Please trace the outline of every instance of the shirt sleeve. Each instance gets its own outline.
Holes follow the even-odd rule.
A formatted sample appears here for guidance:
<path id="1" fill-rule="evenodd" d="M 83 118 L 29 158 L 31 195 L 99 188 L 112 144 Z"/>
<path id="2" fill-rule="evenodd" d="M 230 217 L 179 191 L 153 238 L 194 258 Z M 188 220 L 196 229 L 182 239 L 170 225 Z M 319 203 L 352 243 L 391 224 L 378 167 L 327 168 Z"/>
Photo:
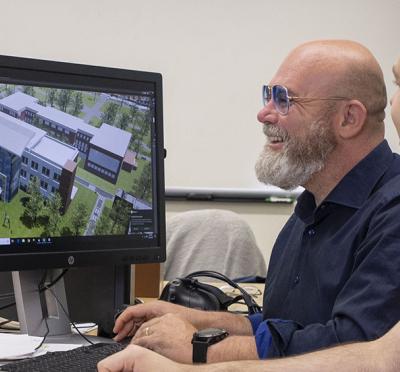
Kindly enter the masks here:
<path id="1" fill-rule="evenodd" d="M 257 313 L 249 316 L 248 317 L 251 323 L 253 332 L 255 339 L 257 350 L 258 355 L 261 360 L 267 358 L 268 352 L 272 342 L 272 337 L 268 327 L 266 321 L 263 321 L 262 313 Z"/>
<path id="2" fill-rule="evenodd" d="M 258 327 L 263 321 L 263 317 L 262 313 L 254 313 L 256 314 L 249 315 L 248 318 L 251 323 L 253 333 L 255 336 L 256 331 Z"/>
<path id="3" fill-rule="evenodd" d="M 258 313 L 248 316 L 251 323 L 256 344 L 258 356 L 260 359 L 264 359 L 268 358 L 268 354 L 269 354 L 272 343 L 272 335 L 269 326 L 269 322 L 273 322 L 274 324 L 278 324 L 282 323 L 289 324 L 289 327 L 294 323 L 292 322 L 279 319 L 267 320 L 263 321 L 262 314 Z"/>

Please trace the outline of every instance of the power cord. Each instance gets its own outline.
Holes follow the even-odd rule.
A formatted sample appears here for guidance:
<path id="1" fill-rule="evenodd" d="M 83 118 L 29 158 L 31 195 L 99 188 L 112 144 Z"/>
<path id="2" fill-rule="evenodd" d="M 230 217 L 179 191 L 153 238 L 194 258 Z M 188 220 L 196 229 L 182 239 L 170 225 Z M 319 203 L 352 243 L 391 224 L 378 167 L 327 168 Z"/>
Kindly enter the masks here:
<path id="1" fill-rule="evenodd" d="M 1 321 L 0 324 L 0 329 L 4 327 L 3 326 L 8 324 L 12 322 L 12 320 L 6 319 L 8 320 Z"/>
<path id="2" fill-rule="evenodd" d="M 43 317 L 45 322 L 46 328 L 46 332 L 42 339 L 40 343 L 36 348 L 35 346 L 35 350 L 37 350 L 44 344 L 45 340 L 49 333 L 49 329 L 47 319 L 48 316 L 47 309 L 42 303 L 42 311 L 45 312 L 45 313 Z M 38 290 L 39 294 L 40 294 L 44 293 L 45 289 L 42 288 L 44 288 L 44 284 L 47 276 L 47 270 L 45 270 L 44 274 L 41 280 L 38 285 Z M 59 280 L 62 278 L 58 276 L 57 281 L 54 281 L 53 285 Z"/>
<path id="3" fill-rule="evenodd" d="M 48 289 L 57 302 L 66 316 L 68 320 L 79 335 L 88 343 L 93 345 L 94 343 L 82 333 L 76 325 L 71 319 L 67 311 L 60 300 L 51 288 L 68 272 L 68 269 L 64 269 L 57 277 L 48 284 L 45 284 L 46 279 L 47 275 L 47 269 L 43 276 L 38 285 L 38 290 L 39 294 L 43 294 Z M 50 331 L 49 328 L 47 318 L 48 318 L 47 309 L 43 305 L 42 310 L 44 313 L 43 319 L 44 319 L 46 327 L 46 332 L 42 339 L 40 343 L 34 350 L 38 350 L 44 343 Z M 0 307 L 0 311 L 1 310 L 17 305 L 15 301 L 8 304 Z M 9 323 L 13 320 L 6 320 L 0 323 L 0 328 Z"/>
<path id="4" fill-rule="evenodd" d="M 50 287 L 48 287 L 44 289 L 47 290 L 49 290 L 57 302 L 60 306 L 62 310 L 66 316 L 68 320 L 71 324 L 72 326 L 83 339 L 88 342 L 88 343 L 93 345 L 94 343 L 82 333 L 81 332 L 74 322 L 71 320 L 69 315 L 67 311 L 60 300 L 59 299 L 54 292 Z"/>
<path id="5" fill-rule="evenodd" d="M 53 286 L 68 272 L 68 269 L 64 269 L 52 282 L 47 285 L 48 289 L 49 288 Z M 0 307 L 0 311 L 16 305 L 16 303 L 15 301 L 8 304 L 4 305 Z M 0 298 L 3 297 L 5 298 L 14 297 L 14 294 L 10 293 L 8 294 L 4 294 L 0 296 Z M 43 288 L 38 289 L 40 293 L 47 289 L 43 287 Z M 45 278 L 47 274 L 45 274 L 44 278 L 45 280 Z M 43 279 L 43 277 L 41 281 L 42 283 Z"/>
<path id="6" fill-rule="evenodd" d="M 261 308 L 249 294 L 241 287 L 236 283 L 226 276 L 218 272 L 209 270 L 202 271 L 197 271 L 190 274 L 185 277 L 190 278 L 197 277 L 201 276 L 210 277 L 224 281 L 241 292 L 241 296 L 248 307 L 250 315 L 251 314 L 259 313 L 263 310 Z"/>

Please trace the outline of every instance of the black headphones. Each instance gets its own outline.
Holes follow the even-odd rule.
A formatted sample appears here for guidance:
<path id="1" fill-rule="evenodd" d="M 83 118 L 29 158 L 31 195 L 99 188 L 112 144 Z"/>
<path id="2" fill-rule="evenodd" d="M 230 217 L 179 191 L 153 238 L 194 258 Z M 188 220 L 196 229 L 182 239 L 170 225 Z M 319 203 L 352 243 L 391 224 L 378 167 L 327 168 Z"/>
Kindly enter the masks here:
<path id="1" fill-rule="evenodd" d="M 213 271 L 196 271 L 182 278 L 178 278 L 173 280 L 167 284 L 161 294 L 160 299 L 166 301 L 182 305 L 188 307 L 204 310 L 223 311 L 227 311 L 229 306 L 242 300 L 247 304 L 249 314 L 259 313 L 263 310 L 248 293 L 236 283 L 223 274 Z M 241 294 L 233 298 L 227 295 L 218 288 L 211 285 L 199 282 L 195 277 L 208 277 L 220 280 L 239 290 Z"/>

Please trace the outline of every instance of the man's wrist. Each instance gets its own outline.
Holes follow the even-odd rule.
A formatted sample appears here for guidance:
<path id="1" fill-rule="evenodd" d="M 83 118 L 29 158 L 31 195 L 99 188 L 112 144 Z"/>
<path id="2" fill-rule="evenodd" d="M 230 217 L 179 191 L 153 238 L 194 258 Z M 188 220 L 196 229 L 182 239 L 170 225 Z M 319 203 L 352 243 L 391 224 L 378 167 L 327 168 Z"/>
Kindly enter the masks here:
<path id="1" fill-rule="evenodd" d="M 229 336 L 220 342 L 216 344 L 209 346 L 208 350 L 207 359 L 207 363 L 215 363 L 224 361 L 243 360 L 254 360 L 259 359 L 255 342 L 255 338 L 252 336 Z"/>
<path id="2" fill-rule="evenodd" d="M 250 320 L 246 317 L 240 315 L 224 312 L 220 312 L 204 311 L 193 309 L 188 309 L 189 311 L 185 314 L 185 318 L 197 329 L 201 329 L 213 327 L 226 329 L 230 335 L 240 335 L 244 336 L 253 335 L 253 331 L 252 326 Z"/>

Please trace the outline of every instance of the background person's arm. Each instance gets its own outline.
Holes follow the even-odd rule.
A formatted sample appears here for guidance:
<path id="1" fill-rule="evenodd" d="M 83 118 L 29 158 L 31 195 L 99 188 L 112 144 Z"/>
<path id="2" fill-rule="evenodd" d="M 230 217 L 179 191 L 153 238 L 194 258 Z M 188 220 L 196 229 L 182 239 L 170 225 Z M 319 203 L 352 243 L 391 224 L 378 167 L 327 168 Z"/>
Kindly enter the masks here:
<path id="1" fill-rule="evenodd" d="M 400 369 L 400 325 L 398 324 L 385 336 L 375 341 L 354 343 L 352 344 L 342 345 L 332 348 L 288 358 L 275 359 L 259 361 L 244 361 L 219 363 L 211 365 L 197 366 L 189 370 L 192 372 L 240 372 L 244 371 L 251 372 L 336 372 L 398 372 Z M 175 371 L 187 371 L 184 366 L 183 369 Z"/>
<path id="2" fill-rule="evenodd" d="M 249 372 L 322 372 L 396 372 L 400 371 L 400 321 L 391 330 L 378 340 L 367 342 L 352 343 L 293 357 L 260 361 L 247 361 L 220 363 L 212 365 L 206 365 L 194 368 L 191 372 L 241 372 L 245 370 Z"/>
<path id="3" fill-rule="evenodd" d="M 400 355 L 399 350 L 400 346 L 400 322 L 393 329 L 384 336 L 376 341 L 343 345 L 336 347 L 294 357 L 261 361 L 237 361 L 195 366 L 176 363 L 149 350 L 131 344 L 123 351 L 115 354 L 101 361 L 98 366 L 98 372 L 110 372 L 129 371 L 136 372 L 161 370 L 168 372 L 239 372 L 245 370 L 249 372 L 321 372 L 396 372 L 400 370 Z"/>

